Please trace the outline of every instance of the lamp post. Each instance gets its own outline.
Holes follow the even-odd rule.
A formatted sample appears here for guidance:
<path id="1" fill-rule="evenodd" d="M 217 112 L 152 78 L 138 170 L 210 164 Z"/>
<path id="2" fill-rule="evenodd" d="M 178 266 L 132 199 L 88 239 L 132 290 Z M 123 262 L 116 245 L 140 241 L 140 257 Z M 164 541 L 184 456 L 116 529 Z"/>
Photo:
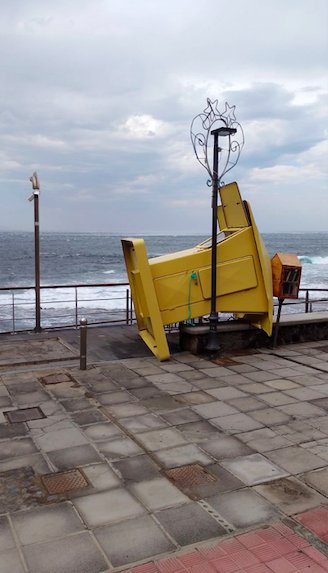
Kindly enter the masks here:
<path id="1" fill-rule="evenodd" d="M 40 247 L 39 224 L 39 197 L 40 187 L 38 177 L 35 171 L 30 178 L 32 185 L 33 192 L 28 200 L 34 202 L 34 243 L 35 257 L 34 255 L 35 263 L 35 332 L 42 332 L 41 323 L 41 312 L 40 269 Z"/>
<path id="2" fill-rule="evenodd" d="M 190 132 L 193 147 L 197 159 L 207 171 L 210 177 L 206 184 L 212 187 L 212 228 L 211 251 L 211 309 L 209 319 L 210 330 L 206 349 L 212 353 L 219 351 L 220 347 L 217 329 L 219 318 L 217 308 L 217 231 L 218 191 L 222 184 L 222 177 L 235 166 L 238 161 L 244 142 L 244 137 L 241 125 L 237 122 L 234 114 L 235 106 L 230 107 L 226 102 L 224 112 L 220 113 L 217 106 L 218 102 L 207 99 L 207 108 L 193 119 Z M 210 135 L 213 135 L 213 160 L 211 169 L 208 157 Z M 228 147 L 223 149 L 219 146 L 219 137 L 228 137 Z M 224 157 L 220 169 L 219 160 L 220 153 L 224 153 Z M 232 140 L 232 136 L 238 136 L 237 138 Z"/>

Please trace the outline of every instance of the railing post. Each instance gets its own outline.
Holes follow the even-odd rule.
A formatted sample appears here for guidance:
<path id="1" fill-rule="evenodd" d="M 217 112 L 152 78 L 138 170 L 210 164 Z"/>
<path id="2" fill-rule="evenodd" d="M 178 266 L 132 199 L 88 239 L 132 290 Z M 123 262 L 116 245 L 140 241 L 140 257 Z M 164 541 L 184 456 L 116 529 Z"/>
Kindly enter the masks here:
<path id="1" fill-rule="evenodd" d="M 130 324 L 133 324 L 133 301 L 131 292 L 129 290 L 130 296 Z"/>
<path id="2" fill-rule="evenodd" d="M 75 326 L 77 330 L 78 324 L 78 304 L 77 291 L 77 287 L 75 287 Z"/>
<path id="3" fill-rule="evenodd" d="M 126 323 L 128 326 L 129 322 L 129 289 L 126 289 Z"/>
<path id="4" fill-rule="evenodd" d="M 87 364 L 87 319 L 82 318 L 80 321 L 80 370 L 86 370 Z"/>
<path id="5" fill-rule="evenodd" d="M 15 334 L 15 305 L 14 290 L 12 293 L 12 334 Z"/>
<path id="6" fill-rule="evenodd" d="M 305 305 L 305 313 L 308 313 L 309 311 L 309 291 L 307 290 L 306 289 Z"/>

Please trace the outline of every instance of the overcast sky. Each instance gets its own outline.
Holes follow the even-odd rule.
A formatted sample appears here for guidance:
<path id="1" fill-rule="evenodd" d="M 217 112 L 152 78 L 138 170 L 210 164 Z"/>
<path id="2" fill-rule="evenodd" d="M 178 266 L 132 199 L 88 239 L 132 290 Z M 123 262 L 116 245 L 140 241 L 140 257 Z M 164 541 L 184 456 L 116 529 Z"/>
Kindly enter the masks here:
<path id="1" fill-rule="evenodd" d="M 245 145 L 238 165 L 225 181 L 237 180 L 243 197 L 250 201 L 261 232 L 328 231 L 327 147 L 328 35 L 328 0 L 55 0 L 2 0 L 0 16 L 0 182 L 1 204 L 0 230 L 33 230 L 33 205 L 26 200 L 31 192 L 30 175 L 37 170 L 41 185 L 41 231 L 79 231 L 154 234 L 211 234 L 211 191 L 206 185 L 206 172 L 196 161 L 190 141 L 189 131 L 192 118 L 206 107 L 206 98 L 218 99 L 220 109 L 224 110 L 225 102 L 236 106 L 236 116 L 244 128 Z"/>

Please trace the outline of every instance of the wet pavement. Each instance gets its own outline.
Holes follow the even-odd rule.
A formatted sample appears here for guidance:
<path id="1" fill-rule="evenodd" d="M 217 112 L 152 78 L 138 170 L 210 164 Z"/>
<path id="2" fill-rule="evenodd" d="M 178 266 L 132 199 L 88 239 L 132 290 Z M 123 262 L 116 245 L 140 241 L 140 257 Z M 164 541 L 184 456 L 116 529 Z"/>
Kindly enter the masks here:
<path id="1" fill-rule="evenodd" d="M 135 573 L 298 573 L 321 573 L 328 570 L 328 341 L 299 344 L 222 357 L 216 361 L 177 351 L 169 362 L 159 363 L 142 344 L 132 327 L 89 329 L 89 360 L 87 371 L 79 371 L 77 334 L 73 332 L 4 337 L 0 341 L 0 573 L 97 573 L 113 571 L 127 571 Z M 130 358 L 122 358 L 125 335 L 128 342 Z"/>

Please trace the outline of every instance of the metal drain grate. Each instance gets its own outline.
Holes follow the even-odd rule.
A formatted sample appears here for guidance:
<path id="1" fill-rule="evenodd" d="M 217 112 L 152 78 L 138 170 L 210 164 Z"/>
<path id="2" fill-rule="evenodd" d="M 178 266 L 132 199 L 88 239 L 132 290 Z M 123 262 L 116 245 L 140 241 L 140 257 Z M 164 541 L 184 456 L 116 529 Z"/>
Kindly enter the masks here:
<path id="1" fill-rule="evenodd" d="M 89 486 L 89 482 L 81 470 L 76 469 L 57 473 L 53 474 L 48 474 L 41 476 L 41 480 L 43 485 L 49 494 L 58 494 L 63 493 L 74 490 L 84 488 Z"/>
<path id="2" fill-rule="evenodd" d="M 7 419 L 11 423 L 18 423 L 30 421 L 45 418 L 45 415 L 39 407 L 31 407 L 33 408 L 28 408 L 9 411 L 3 412 Z"/>
<path id="3" fill-rule="evenodd" d="M 216 477 L 211 474 L 202 466 L 198 464 L 194 464 L 171 469 L 165 471 L 165 474 L 181 488 L 185 488 L 190 487 L 196 485 L 203 485 L 214 482 L 216 481 Z"/>
<path id="4" fill-rule="evenodd" d="M 197 503 L 216 521 L 227 533 L 231 533 L 235 531 L 237 529 L 231 524 L 221 515 L 209 504 L 204 500 L 199 500 Z"/>
<path id="5" fill-rule="evenodd" d="M 54 373 L 41 378 L 40 379 L 41 383 L 45 385 L 57 384 L 60 383 L 67 382 L 71 382 L 73 381 L 71 376 L 67 374 L 63 373 Z"/>

